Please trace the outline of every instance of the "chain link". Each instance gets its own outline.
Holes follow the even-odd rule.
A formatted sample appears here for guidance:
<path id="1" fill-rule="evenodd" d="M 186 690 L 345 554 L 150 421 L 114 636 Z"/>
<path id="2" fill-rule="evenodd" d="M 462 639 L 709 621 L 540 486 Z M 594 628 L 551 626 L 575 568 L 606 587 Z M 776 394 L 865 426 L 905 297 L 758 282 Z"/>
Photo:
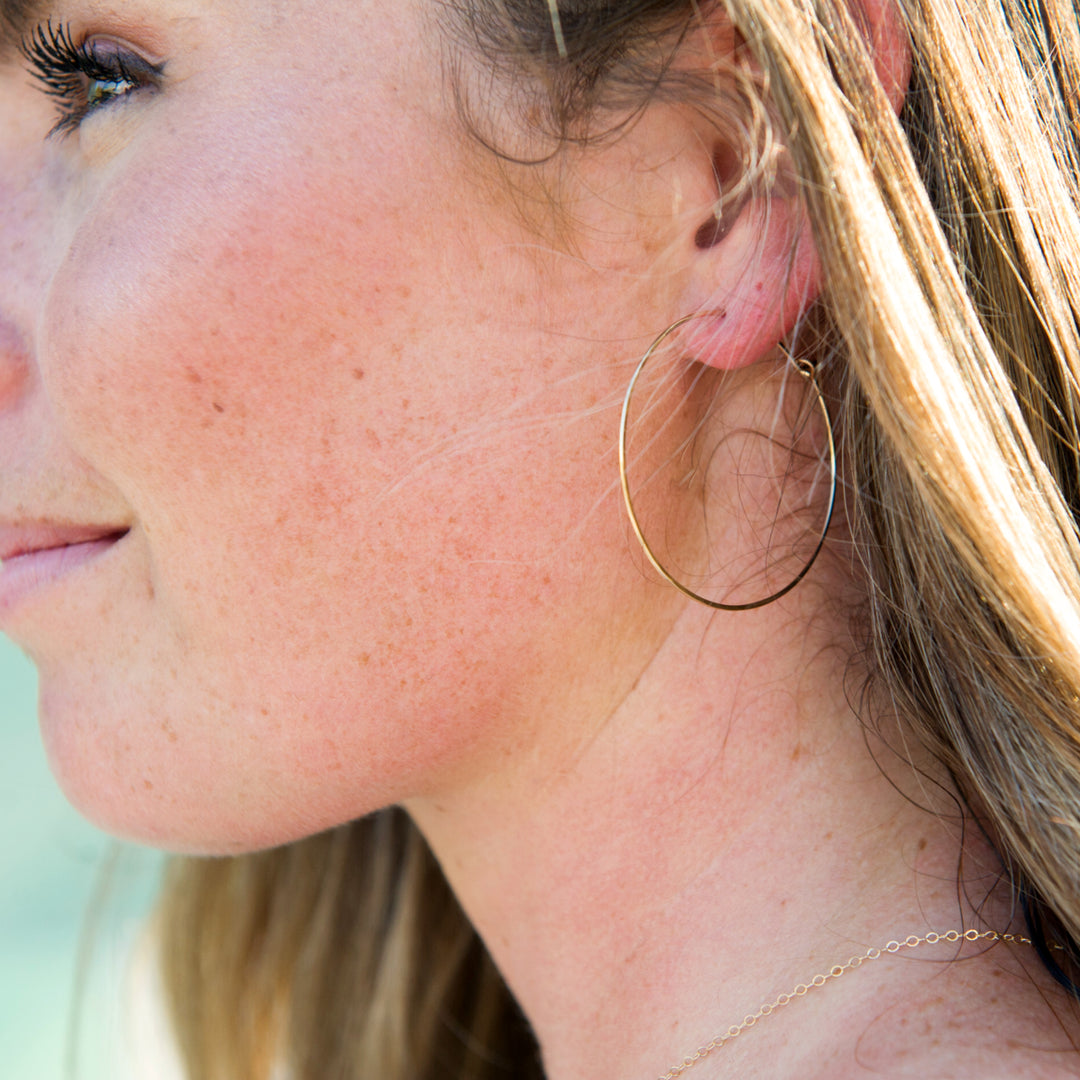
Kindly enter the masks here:
<path id="1" fill-rule="evenodd" d="M 942 933 L 930 932 L 924 935 L 910 935 L 902 940 L 894 940 L 879 948 L 875 947 L 830 968 L 828 972 L 815 975 L 809 982 L 799 984 L 787 993 L 781 994 L 772 1001 L 762 1004 L 755 1012 L 744 1017 L 742 1021 L 698 1048 L 694 1052 L 661 1076 L 658 1080 L 675 1080 L 713 1052 L 732 1040 L 764 1018 L 787 1005 L 796 998 L 803 997 L 812 989 L 817 988 L 887 954 L 896 954 L 905 949 L 913 949 L 928 944 L 988 941 L 1027 945 L 1033 944 L 1030 939 L 1020 935 L 970 929 L 963 931 L 953 929 Z"/>

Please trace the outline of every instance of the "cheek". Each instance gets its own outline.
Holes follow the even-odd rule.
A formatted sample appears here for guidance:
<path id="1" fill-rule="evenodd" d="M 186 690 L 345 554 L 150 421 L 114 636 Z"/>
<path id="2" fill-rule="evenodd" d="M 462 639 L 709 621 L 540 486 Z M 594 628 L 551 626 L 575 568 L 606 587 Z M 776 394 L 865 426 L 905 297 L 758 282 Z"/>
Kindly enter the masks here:
<path id="1" fill-rule="evenodd" d="M 44 384 L 67 442 L 119 491 L 136 520 L 147 587 L 108 611 L 85 612 L 85 626 L 109 625 L 112 668 L 123 669 L 123 690 L 110 695 L 100 645 L 89 639 L 64 655 L 84 658 L 46 673 L 45 717 L 80 716 L 79 702 L 95 702 L 94 714 L 115 719 L 92 740 L 77 726 L 53 729 L 52 748 L 62 774 L 78 776 L 88 748 L 106 770 L 145 778 L 157 792 L 168 787 L 147 763 L 170 761 L 184 777 L 214 777 L 214 757 L 250 758 L 248 740 L 258 735 L 274 745 L 282 772 L 290 757 L 317 771 L 328 768 L 349 738 L 347 706 L 327 690 L 388 652 L 412 616 L 394 599 L 392 583 L 371 574 L 372 565 L 397 555 L 404 538 L 370 522 L 363 510 L 391 483 L 390 462 L 413 452 L 402 437 L 419 438 L 401 371 L 386 369 L 413 332 L 402 283 L 415 277 L 394 208 L 370 209 L 379 189 L 311 164 L 320 186 L 298 165 L 267 170 L 264 145 L 210 169 L 200 153 L 189 164 L 147 151 L 153 170 L 127 169 L 127 179 L 101 195 L 75 236 L 48 294 L 42 364 Z M 328 593 L 365 584 L 351 621 L 325 609 Z M 365 604 L 392 613 L 357 626 Z M 414 529 L 410 549 L 424 561 L 425 534 Z M 90 791 L 127 791 L 98 775 Z M 317 700 L 321 727 L 301 722 Z M 268 721 L 291 713 L 301 720 L 290 727 Z M 391 147 L 374 157 L 393 172 Z M 139 703 L 163 720 L 144 725 Z M 385 500 L 380 516 L 394 520 L 394 502 Z M 115 806 L 97 813 L 115 821 Z"/>
<path id="2" fill-rule="evenodd" d="M 407 205 L 423 198 L 396 141 L 356 147 L 356 160 L 326 162 L 306 153 L 288 129 L 222 150 L 200 144 L 179 159 L 163 146 L 146 146 L 86 215 L 54 280 L 46 317 L 44 378 L 62 424 L 75 450 L 118 487 L 143 526 L 166 543 L 186 545 L 183 557 L 157 567 L 159 574 L 178 573 L 207 542 L 232 544 L 234 560 L 253 557 L 283 535 L 301 540 L 312 524 L 349 514 L 345 493 L 370 494 L 389 485 L 395 460 L 421 450 L 420 439 L 432 437 L 416 421 L 421 394 L 412 394 L 411 373 L 395 365 L 432 312 L 409 302 L 411 294 L 435 293 L 417 274 Z M 310 544 L 276 545 L 284 564 L 270 571 L 288 576 Z"/>
<path id="3" fill-rule="evenodd" d="M 100 197 L 77 231 L 54 281 L 46 313 L 45 376 L 51 396 L 86 456 L 107 458 L 111 469 L 138 484 L 155 461 L 167 468 L 217 457 L 230 441 L 259 436 L 260 417 L 302 420 L 320 400 L 361 391 L 355 340 L 345 335 L 359 313 L 371 314 L 379 282 L 401 278 L 404 268 L 393 264 L 392 223 L 386 214 L 341 214 L 340 205 L 357 203 L 357 192 L 347 192 L 337 204 L 327 190 L 317 190 L 294 164 L 292 174 L 273 157 L 273 182 L 266 181 L 265 147 L 256 143 L 248 158 L 235 152 L 230 162 L 160 159 L 151 146 L 143 155 L 154 171 L 130 168 L 121 184 Z"/>
<path id="4" fill-rule="evenodd" d="M 118 489 L 137 520 L 138 557 L 107 610 L 76 612 L 62 663 L 43 666 L 43 718 L 53 760 L 74 801 L 111 830 L 173 847 L 250 847 L 289 839 L 405 796 L 485 736 L 519 691 L 507 677 L 537 667 L 537 643 L 565 643 L 569 631 L 548 621 L 559 600 L 544 557 L 559 558 L 597 500 L 596 460 L 612 446 L 584 442 L 581 429 L 535 422 L 548 413 L 585 411 L 605 390 L 573 381 L 581 402 L 548 395 L 558 375 L 520 364 L 518 342 L 478 357 L 468 338 L 498 325 L 500 295 L 452 230 L 436 235 L 430 221 L 452 221 L 453 184 L 390 144 L 359 149 L 380 171 L 280 154 L 268 170 L 264 146 L 234 147 L 227 163 L 200 152 L 180 161 L 150 147 L 141 168 L 98 197 L 54 278 L 45 320 L 42 373 L 65 437 L 87 462 Z"/>

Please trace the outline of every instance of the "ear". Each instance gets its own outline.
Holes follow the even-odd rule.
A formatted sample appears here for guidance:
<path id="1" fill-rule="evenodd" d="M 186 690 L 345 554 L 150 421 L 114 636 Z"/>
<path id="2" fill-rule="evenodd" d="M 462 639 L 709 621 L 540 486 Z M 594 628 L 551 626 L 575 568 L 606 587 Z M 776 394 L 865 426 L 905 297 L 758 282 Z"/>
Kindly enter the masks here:
<path id="1" fill-rule="evenodd" d="M 703 128 L 697 133 L 702 142 L 695 152 L 711 151 L 709 163 L 713 204 L 693 230 L 690 279 L 683 299 L 685 310 L 700 312 L 705 316 L 688 325 L 686 340 L 698 360 L 716 368 L 735 369 L 767 357 L 792 330 L 819 292 L 821 281 L 820 263 L 798 183 L 786 148 L 778 142 L 772 149 L 772 159 L 763 163 L 771 182 L 732 201 L 728 193 L 738 181 L 737 151 L 721 142 L 717 131 Z M 849 0 L 855 19 L 872 51 L 876 74 L 895 112 L 900 112 L 910 75 L 910 49 L 896 0 Z M 716 39 L 704 45 L 711 55 L 716 53 Z M 710 37 L 707 26 L 701 32 Z"/>

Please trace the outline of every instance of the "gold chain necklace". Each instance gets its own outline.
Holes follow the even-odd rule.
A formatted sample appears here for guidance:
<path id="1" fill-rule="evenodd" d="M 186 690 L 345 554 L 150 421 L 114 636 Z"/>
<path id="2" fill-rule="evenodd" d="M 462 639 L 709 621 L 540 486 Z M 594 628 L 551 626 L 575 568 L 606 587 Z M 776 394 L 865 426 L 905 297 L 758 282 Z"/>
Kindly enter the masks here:
<path id="1" fill-rule="evenodd" d="M 904 949 L 914 949 L 926 944 L 988 941 L 1032 945 L 1031 939 L 1019 935 L 970 929 L 963 931 L 953 929 L 943 933 L 931 932 L 924 935 L 910 935 L 901 941 L 894 940 L 879 948 L 872 948 L 860 955 L 852 957 L 845 963 L 834 965 L 827 973 L 817 974 L 808 982 L 799 984 L 791 991 L 780 995 L 772 1001 L 762 1004 L 755 1012 L 744 1017 L 741 1023 L 732 1026 L 700 1047 L 660 1077 L 659 1080 L 675 1080 L 714 1051 L 731 1041 L 758 1022 L 797 998 L 805 996 L 811 989 L 819 987 L 887 954 L 895 954 Z"/>

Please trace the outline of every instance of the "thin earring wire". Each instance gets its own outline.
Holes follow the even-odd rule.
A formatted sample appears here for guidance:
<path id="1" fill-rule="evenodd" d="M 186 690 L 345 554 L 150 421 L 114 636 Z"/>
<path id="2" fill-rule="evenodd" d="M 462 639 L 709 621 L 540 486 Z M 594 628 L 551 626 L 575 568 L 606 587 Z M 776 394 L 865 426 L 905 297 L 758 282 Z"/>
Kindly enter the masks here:
<path id="1" fill-rule="evenodd" d="M 784 596 L 798 585 L 809 572 L 822 548 L 833 516 L 837 491 L 837 470 L 835 440 L 831 418 L 822 392 L 817 380 L 814 365 L 803 359 L 789 358 L 800 375 L 808 380 L 816 396 L 826 427 L 830 467 L 830 488 L 825 520 L 815 547 L 807 562 L 793 579 L 780 589 L 761 599 L 746 603 L 728 604 L 702 596 L 679 581 L 664 567 L 646 539 L 634 508 L 627 473 L 627 438 L 630 404 L 638 379 L 651 357 L 672 333 L 690 321 L 704 316 L 700 313 L 694 313 L 678 319 L 665 329 L 652 343 L 639 362 L 632 376 L 624 398 L 619 430 L 619 468 L 622 493 L 631 525 L 639 543 L 654 569 L 670 584 L 688 597 L 710 608 L 727 611 L 752 610 L 766 605 Z"/>

